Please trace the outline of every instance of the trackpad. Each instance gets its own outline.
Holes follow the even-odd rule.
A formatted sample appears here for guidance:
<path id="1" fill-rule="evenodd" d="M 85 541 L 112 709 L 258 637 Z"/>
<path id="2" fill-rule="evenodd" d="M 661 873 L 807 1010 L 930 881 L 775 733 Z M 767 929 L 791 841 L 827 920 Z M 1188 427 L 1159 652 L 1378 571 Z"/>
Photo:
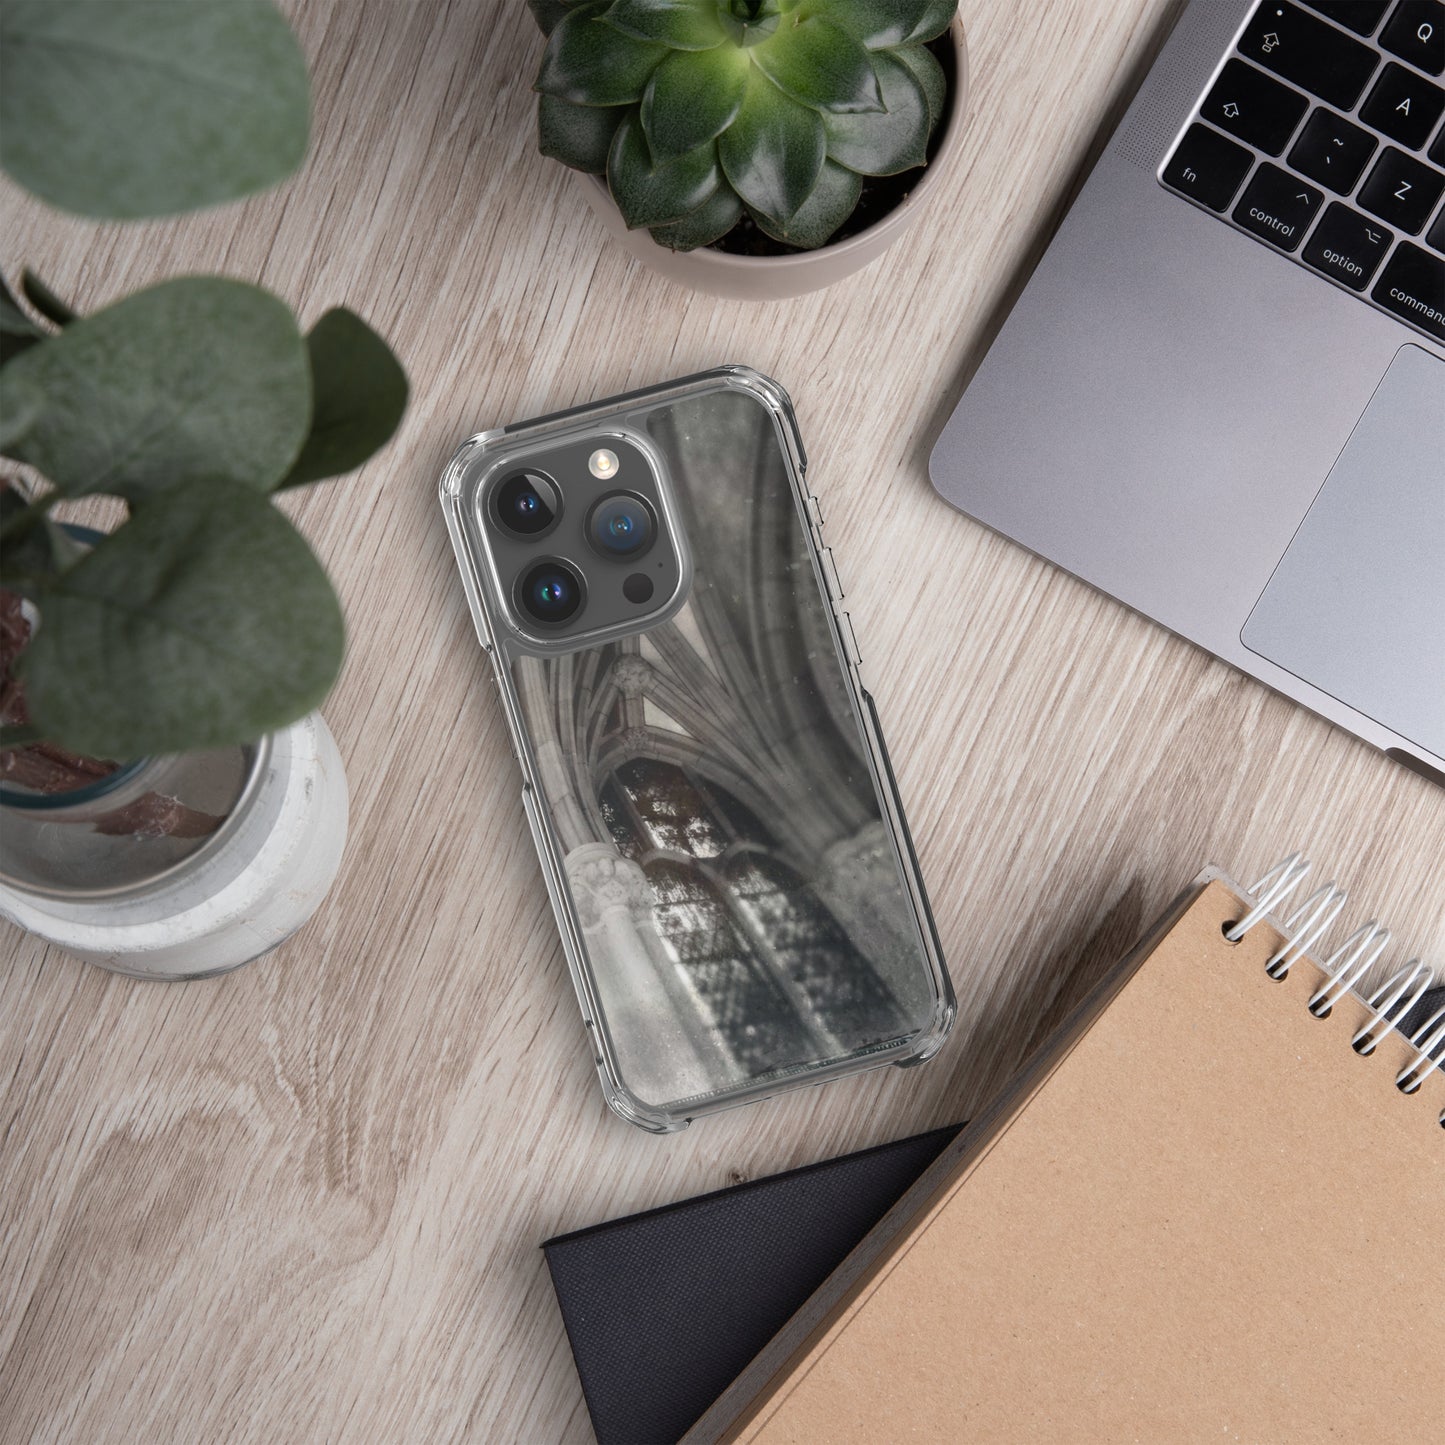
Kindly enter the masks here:
<path id="1" fill-rule="evenodd" d="M 1247 648 L 1437 755 L 1445 755 L 1445 364 L 1418 347 L 1406 344 L 1395 357 L 1242 631 Z"/>

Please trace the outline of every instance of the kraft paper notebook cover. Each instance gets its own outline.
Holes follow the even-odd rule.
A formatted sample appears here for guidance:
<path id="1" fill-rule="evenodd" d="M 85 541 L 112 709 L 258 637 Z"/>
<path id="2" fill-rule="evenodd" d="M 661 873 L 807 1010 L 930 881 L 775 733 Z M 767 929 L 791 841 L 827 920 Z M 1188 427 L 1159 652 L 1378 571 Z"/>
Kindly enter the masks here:
<path id="1" fill-rule="evenodd" d="M 1429 987 L 1428 970 L 1406 966 L 1366 1002 L 1349 990 L 1379 953 L 1380 937 L 1359 932 L 1328 957 L 1329 974 L 1301 951 L 1334 897 L 1321 889 L 1280 927 L 1248 916 L 1255 900 L 1209 869 L 1147 943 L 1113 972 L 997 1105 L 961 1136 L 687 1436 L 688 1441 L 1061 1440 L 1289 1440 L 1410 1438 L 1435 1427 L 1445 1382 L 1445 1079 L 1434 1065 L 1445 1029 L 1438 1014 L 1408 1039 L 1389 1025 Z M 1291 860 L 1267 880 L 1273 895 L 1298 867 Z M 1222 931 L 1242 919 L 1254 923 L 1235 944 Z"/>

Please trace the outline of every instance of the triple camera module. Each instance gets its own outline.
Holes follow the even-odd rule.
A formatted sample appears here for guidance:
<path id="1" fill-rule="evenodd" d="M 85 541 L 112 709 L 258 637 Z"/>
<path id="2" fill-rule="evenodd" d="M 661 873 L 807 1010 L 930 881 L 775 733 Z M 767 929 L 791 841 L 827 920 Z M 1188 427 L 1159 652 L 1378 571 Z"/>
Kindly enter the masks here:
<path id="1" fill-rule="evenodd" d="M 598 447 L 596 438 L 503 471 L 487 492 L 486 514 L 490 548 L 524 631 L 540 630 L 545 637 L 578 630 L 592 631 L 633 620 L 655 597 L 668 598 L 676 590 L 682 567 L 669 529 L 660 524 L 661 498 L 653 466 L 635 444 L 619 436 Z"/>

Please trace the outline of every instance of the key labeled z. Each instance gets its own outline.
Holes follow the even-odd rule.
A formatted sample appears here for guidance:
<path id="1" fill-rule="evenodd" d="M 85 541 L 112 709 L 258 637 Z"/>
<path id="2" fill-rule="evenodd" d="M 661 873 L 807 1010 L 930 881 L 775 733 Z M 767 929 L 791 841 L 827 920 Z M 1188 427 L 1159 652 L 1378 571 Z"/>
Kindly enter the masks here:
<path id="1" fill-rule="evenodd" d="M 1412 187 L 1412 183 L 1403 180 L 1394 194 L 1395 198 L 1403 200 L 1406 198 L 1406 194 Z"/>

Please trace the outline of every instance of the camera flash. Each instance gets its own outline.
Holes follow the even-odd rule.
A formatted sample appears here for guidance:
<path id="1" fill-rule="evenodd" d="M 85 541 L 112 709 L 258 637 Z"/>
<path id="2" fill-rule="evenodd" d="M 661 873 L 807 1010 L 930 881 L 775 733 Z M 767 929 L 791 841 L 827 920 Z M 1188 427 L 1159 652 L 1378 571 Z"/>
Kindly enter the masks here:
<path id="1" fill-rule="evenodd" d="M 617 472 L 619 465 L 618 456 L 612 451 L 601 447 L 591 454 L 588 465 L 593 476 L 600 479 L 607 479 L 613 477 Z"/>

